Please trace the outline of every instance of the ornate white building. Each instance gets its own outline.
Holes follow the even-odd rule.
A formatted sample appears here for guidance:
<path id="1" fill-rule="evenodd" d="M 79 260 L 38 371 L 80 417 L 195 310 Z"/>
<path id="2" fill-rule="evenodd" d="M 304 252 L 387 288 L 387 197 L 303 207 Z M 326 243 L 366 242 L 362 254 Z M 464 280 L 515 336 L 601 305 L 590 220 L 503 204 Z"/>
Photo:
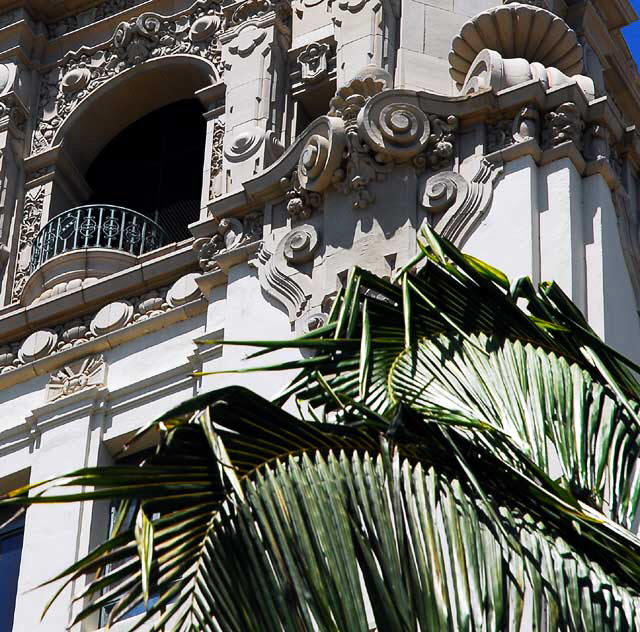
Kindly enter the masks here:
<path id="1" fill-rule="evenodd" d="M 85 466 L 109 463 L 137 427 L 200 390 L 240 381 L 270 396 L 289 378 L 285 375 L 191 377 L 194 371 L 237 367 L 247 349 L 198 344 L 198 340 L 282 338 L 319 326 L 350 269 L 357 264 L 387 278 L 415 254 L 418 228 L 426 221 L 463 248 L 515 276 L 557 280 L 605 340 L 640 362 L 640 252 L 638 183 L 640 164 L 640 78 L 619 30 L 637 17 L 627 0 L 332 0 L 0 0 L 0 492 Z M 0 530 L 0 632 L 63 632 L 72 619 L 80 582 L 65 589 L 42 622 L 40 618 L 53 587 L 31 590 L 86 553 L 107 535 L 110 507 L 98 501 L 80 506 L 32 507 L 24 519 Z M 73 631 L 99 630 L 100 615 Z"/>

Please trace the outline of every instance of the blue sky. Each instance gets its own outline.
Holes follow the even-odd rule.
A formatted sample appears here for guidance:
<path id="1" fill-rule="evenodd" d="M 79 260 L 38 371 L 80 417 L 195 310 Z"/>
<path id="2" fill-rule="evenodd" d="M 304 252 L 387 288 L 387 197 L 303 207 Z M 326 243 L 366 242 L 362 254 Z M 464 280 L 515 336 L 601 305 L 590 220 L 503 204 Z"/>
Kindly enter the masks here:
<path id="1" fill-rule="evenodd" d="M 631 50 L 639 67 L 640 67 L 640 20 L 625 29 L 624 33 Z M 637 12 L 640 16 L 640 0 L 632 0 L 631 2 Z"/>

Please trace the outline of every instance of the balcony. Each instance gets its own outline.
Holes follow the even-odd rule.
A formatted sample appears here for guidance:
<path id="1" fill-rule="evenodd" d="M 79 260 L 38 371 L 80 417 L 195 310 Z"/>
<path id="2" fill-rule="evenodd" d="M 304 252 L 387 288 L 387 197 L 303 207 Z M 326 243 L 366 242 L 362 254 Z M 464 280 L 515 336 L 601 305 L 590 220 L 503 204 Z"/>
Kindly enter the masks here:
<path id="1" fill-rule="evenodd" d="M 39 298 L 44 298 L 81 286 L 85 282 L 118 272 L 135 264 L 137 257 L 163 246 L 169 241 L 168 235 L 157 223 L 145 216 L 130 209 L 108 205 L 92 205 L 74 208 L 55 216 L 40 230 L 33 243 L 29 270 L 30 276 L 24 289 L 23 300 L 28 304 Z"/>

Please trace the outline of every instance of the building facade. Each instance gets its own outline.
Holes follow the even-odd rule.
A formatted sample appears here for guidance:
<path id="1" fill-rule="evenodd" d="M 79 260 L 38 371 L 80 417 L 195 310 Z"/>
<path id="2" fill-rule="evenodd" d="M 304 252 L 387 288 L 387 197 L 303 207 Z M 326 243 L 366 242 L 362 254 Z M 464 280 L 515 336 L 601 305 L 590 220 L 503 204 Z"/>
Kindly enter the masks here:
<path id="1" fill-rule="evenodd" d="M 640 78 L 619 29 L 637 18 L 628 0 L 255 0 L 0 0 L 0 492 L 82 467 L 111 463 L 135 430 L 175 404 L 202 390 L 240 381 L 269 397 L 291 377 L 285 374 L 214 375 L 194 379 L 193 372 L 238 368 L 248 348 L 199 343 L 204 340 L 284 338 L 319 327 L 351 268 L 359 265 L 387 278 L 414 257 L 419 229 L 426 222 L 466 251 L 515 276 L 557 280 L 608 343 L 640 362 L 640 184 Z M 31 507 L 24 518 L 0 530 L 0 632 L 63 632 L 72 621 L 83 586 L 79 580 L 65 589 L 42 621 L 41 614 L 56 585 L 34 589 L 96 546 L 108 533 L 110 507 L 102 501 L 80 505 Z M 72 627 L 75 632 L 99 630 L 104 620 L 98 612 L 94 619 Z"/>

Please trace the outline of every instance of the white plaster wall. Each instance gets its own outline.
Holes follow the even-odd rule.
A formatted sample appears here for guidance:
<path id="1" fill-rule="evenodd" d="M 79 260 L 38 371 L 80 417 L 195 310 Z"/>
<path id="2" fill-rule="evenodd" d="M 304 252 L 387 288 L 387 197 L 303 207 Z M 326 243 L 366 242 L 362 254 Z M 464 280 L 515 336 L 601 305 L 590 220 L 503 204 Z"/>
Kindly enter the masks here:
<path id="1" fill-rule="evenodd" d="M 538 168 L 531 156 L 524 156 L 505 165 L 504 172 L 496 186 L 493 200 L 490 210 L 463 247 L 466 252 L 481 259 L 502 270 L 512 279 L 528 276 L 537 282 L 539 275 L 540 258 L 539 243 L 538 181 Z"/>
<path id="2" fill-rule="evenodd" d="M 640 363 L 640 318 L 638 314 L 638 307 L 629 276 L 620 241 L 616 213 L 608 186 L 601 175 L 597 174 L 584 180 L 585 246 L 586 259 L 587 315 L 590 324 L 605 341 L 635 361 Z"/>

